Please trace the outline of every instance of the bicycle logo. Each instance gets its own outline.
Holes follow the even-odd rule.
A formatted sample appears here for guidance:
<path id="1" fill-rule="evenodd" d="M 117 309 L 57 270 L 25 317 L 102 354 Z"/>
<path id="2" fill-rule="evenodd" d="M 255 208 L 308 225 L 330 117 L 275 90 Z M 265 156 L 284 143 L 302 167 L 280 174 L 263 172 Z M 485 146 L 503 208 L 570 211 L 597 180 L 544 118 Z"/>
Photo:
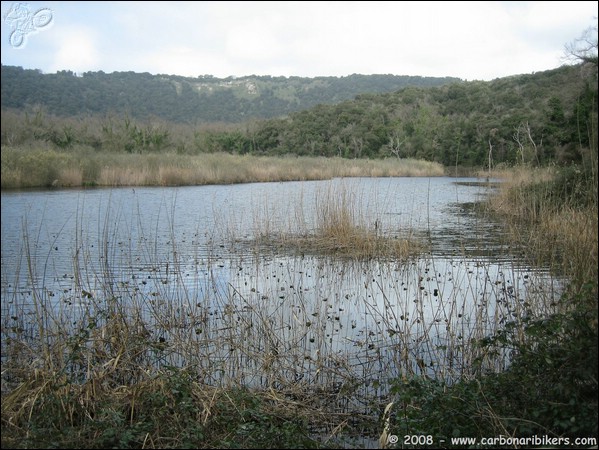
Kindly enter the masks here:
<path id="1" fill-rule="evenodd" d="M 24 3 L 17 3 L 12 5 L 10 9 L 5 16 L 4 21 L 11 27 L 12 31 L 9 37 L 9 42 L 11 46 L 17 49 L 24 47 L 26 43 L 28 35 L 35 33 L 51 24 L 53 19 L 52 11 L 48 8 L 43 8 L 33 12 L 30 9 L 29 5 Z"/>

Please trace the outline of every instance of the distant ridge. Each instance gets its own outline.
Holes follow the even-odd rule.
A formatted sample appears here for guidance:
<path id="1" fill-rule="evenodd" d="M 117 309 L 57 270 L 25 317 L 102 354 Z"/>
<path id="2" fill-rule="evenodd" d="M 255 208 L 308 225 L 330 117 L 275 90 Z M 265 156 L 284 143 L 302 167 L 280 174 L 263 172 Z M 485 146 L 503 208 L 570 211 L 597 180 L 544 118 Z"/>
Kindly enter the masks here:
<path id="1" fill-rule="evenodd" d="M 43 106 L 48 113 L 59 116 L 73 116 L 105 114 L 109 113 L 126 114 L 138 119 L 158 118 L 172 122 L 185 123 L 206 123 L 211 122 L 238 123 L 253 119 L 266 119 L 284 116 L 290 113 L 308 109 L 319 104 L 334 104 L 355 98 L 359 94 L 372 94 L 393 92 L 406 87 L 435 87 L 462 81 L 458 78 L 385 75 L 363 75 L 355 74 L 343 77 L 291 77 L 251 76 L 221 78 L 205 75 L 195 78 L 172 75 L 152 75 L 148 73 L 123 72 L 105 73 L 101 71 L 76 74 L 70 71 L 62 71 L 55 74 L 43 74 L 41 71 L 1 65 L 1 108 L 22 109 L 33 106 Z"/>

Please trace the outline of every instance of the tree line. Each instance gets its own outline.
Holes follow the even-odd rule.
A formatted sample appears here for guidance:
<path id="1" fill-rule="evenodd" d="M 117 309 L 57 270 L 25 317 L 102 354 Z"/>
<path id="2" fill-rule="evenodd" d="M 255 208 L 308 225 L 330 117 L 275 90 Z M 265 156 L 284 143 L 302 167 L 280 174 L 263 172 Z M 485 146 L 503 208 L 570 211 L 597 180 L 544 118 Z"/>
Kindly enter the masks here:
<path id="1" fill-rule="evenodd" d="M 170 75 L 152 75 L 148 73 L 122 72 L 107 73 L 101 72 L 86 72 L 80 75 L 65 70 L 52 74 L 44 74 L 39 71 L 2 65 L 1 102 L 2 108 L 22 109 L 34 106 L 43 106 L 48 113 L 59 116 L 72 116 L 106 114 L 127 115 L 138 120 L 159 119 L 172 122 L 192 124 L 214 122 L 239 123 L 254 118 L 274 118 L 321 104 L 331 104 L 350 99 L 363 92 L 377 93 L 390 92 L 409 86 L 437 86 L 460 80 L 456 78 L 383 75 L 362 75 L 356 74 L 345 77 L 318 77 L 314 78 L 257 76 L 218 78 L 208 75 L 195 78 Z"/>
<path id="2" fill-rule="evenodd" d="M 330 156 L 349 158 L 417 158 L 440 163 L 446 166 L 473 166 L 493 168 L 500 164 L 581 163 L 586 157 L 593 158 L 588 149 L 596 147 L 597 97 L 597 65 L 584 62 L 537 73 L 513 76 L 489 81 L 455 82 L 439 86 L 420 87 L 408 86 L 391 93 L 377 94 L 360 94 L 353 99 L 333 104 L 319 104 L 311 108 L 264 120 L 251 119 L 235 124 L 226 124 L 222 118 L 211 123 L 178 123 L 163 118 L 141 119 L 127 113 L 98 113 L 65 118 L 53 115 L 51 109 L 38 105 L 16 109 L 23 117 L 9 121 L 9 112 L 3 111 L 2 144 L 17 144 L 31 139 L 44 140 L 60 148 L 67 148 L 78 144 L 105 151 L 137 153 L 171 151 L 183 154 L 224 152 L 236 154 Z M 147 75 L 148 83 L 158 82 L 154 77 Z M 56 74 L 77 80 L 77 76 Z M 68 104 L 70 96 L 60 100 Z M 2 85 L 4 103 L 5 81 Z"/>
<path id="3" fill-rule="evenodd" d="M 213 140 L 217 142 L 220 151 L 276 155 L 289 154 L 354 158 L 378 158 L 391 156 L 422 159 L 441 163 L 446 166 L 494 166 L 501 163 L 542 165 L 554 161 L 562 163 L 580 162 L 585 156 L 585 149 L 592 148 L 597 116 L 597 98 L 596 67 L 580 64 L 532 74 L 509 77 L 487 82 L 478 81 L 454 83 L 438 87 L 421 88 L 407 87 L 393 93 L 359 95 L 353 100 L 333 105 L 322 105 L 284 117 L 260 122 L 242 132 L 214 133 Z"/>

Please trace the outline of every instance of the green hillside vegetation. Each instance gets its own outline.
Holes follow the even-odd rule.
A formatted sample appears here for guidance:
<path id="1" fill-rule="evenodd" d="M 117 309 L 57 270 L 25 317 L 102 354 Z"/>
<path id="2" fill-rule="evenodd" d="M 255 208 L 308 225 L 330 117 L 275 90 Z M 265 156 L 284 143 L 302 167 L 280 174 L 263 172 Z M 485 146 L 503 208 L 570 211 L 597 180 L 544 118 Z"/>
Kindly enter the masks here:
<path id="1" fill-rule="evenodd" d="M 487 82 L 458 82 L 438 87 L 406 87 L 388 94 L 362 94 L 351 100 L 332 105 L 320 105 L 279 118 L 246 121 L 238 124 L 213 123 L 207 124 L 178 123 L 158 118 L 142 120 L 128 114 L 88 114 L 65 117 L 54 115 L 49 108 L 38 104 L 20 109 L 4 108 L 2 114 L 2 145 L 53 149 L 65 152 L 120 153 L 162 153 L 186 155 L 213 153 L 247 154 L 272 156 L 291 155 L 317 157 L 366 158 L 410 158 L 439 163 L 448 168 L 462 167 L 497 168 L 519 164 L 541 166 L 553 163 L 563 164 L 580 163 L 590 159 L 593 113 L 596 103 L 597 87 L 593 64 L 580 64 L 532 74 L 514 76 Z M 77 92 L 76 86 L 92 74 L 82 78 L 58 73 L 54 79 L 63 78 L 68 91 Z M 81 108 L 90 101 L 73 96 L 62 98 L 55 89 L 56 104 L 75 102 Z M 181 95 L 180 102 L 171 104 L 172 110 L 186 110 L 185 99 L 191 96 Z M 11 103 L 4 93 L 10 84 L 2 78 L 3 102 Z M 144 98 L 143 92 L 158 92 L 140 84 L 138 98 Z M 159 79 L 148 75 L 148 83 L 163 83 Z M 247 101 L 230 94 L 234 104 Z M 149 103 L 165 106 L 169 102 L 153 100 Z M 123 104 L 112 109 L 128 108 Z M 137 80 L 136 74 L 125 75 Z M 119 90 L 116 82 L 111 89 Z M 94 74 L 100 78 L 111 76 Z"/>
<path id="2" fill-rule="evenodd" d="M 313 155 L 374 158 L 391 156 L 416 158 L 439 162 L 446 166 L 494 166 L 500 163 L 542 165 L 551 162 L 580 162 L 582 156 L 579 151 L 580 146 L 588 147 L 591 128 L 591 112 L 596 101 L 596 79 L 585 75 L 586 66 L 568 66 L 534 74 L 509 77 L 488 82 L 455 83 L 441 87 L 421 88 L 408 87 L 393 93 L 360 95 L 355 100 L 333 105 L 321 105 L 306 111 L 297 112 L 285 118 L 263 122 L 253 134 L 247 136 L 246 146 L 249 150 L 272 154 L 296 153 L 302 155 Z"/>
<path id="3" fill-rule="evenodd" d="M 314 78 L 257 76 L 219 78 L 207 75 L 194 78 L 171 75 L 152 75 L 148 73 L 122 72 L 107 73 L 101 72 L 88 72 L 78 75 L 70 71 L 61 71 L 55 74 L 44 74 L 37 70 L 25 70 L 20 67 L 2 65 L 2 108 L 12 108 L 21 109 L 35 105 L 43 106 L 48 113 L 58 116 L 71 116 L 105 114 L 128 115 L 138 120 L 155 119 L 181 123 L 199 123 L 214 122 L 237 123 L 253 118 L 273 118 L 320 104 L 330 104 L 351 99 L 362 93 L 381 93 L 394 91 L 409 86 L 438 86 L 460 80 L 452 77 L 435 78 L 431 77 L 384 75 L 362 75 L 356 74 L 344 77 L 318 77 Z"/>

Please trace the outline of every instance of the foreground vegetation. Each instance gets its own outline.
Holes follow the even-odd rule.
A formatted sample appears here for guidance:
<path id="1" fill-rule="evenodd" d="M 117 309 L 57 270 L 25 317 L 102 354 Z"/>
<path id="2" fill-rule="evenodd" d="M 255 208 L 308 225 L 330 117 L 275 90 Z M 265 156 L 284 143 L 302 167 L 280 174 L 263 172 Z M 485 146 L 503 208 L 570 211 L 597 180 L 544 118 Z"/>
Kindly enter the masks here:
<path id="1" fill-rule="evenodd" d="M 573 446 L 576 438 L 587 437 L 596 439 L 578 444 L 579 448 L 596 446 L 598 410 L 597 257 L 597 174 L 595 167 L 537 171 L 517 170 L 504 175 L 508 178 L 499 194 L 490 200 L 489 213 L 498 215 L 511 230 L 515 245 L 522 243 L 531 264 L 550 264 L 554 273 L 566 275 L 570 282 L 560 301 L 558 312 L 541 319 L 525 318 L 519 327 L 517 319 L 507 323 L 504 329 L 479 341 L 478 345 L 490 349 L 509 349 L 514 355 L 508 370 L 470 379 L 464 379 L 453 385 L 420 377 L 399 381 L 395 384 L 396 399 L 387 418 L 390 430 L 399 435 L 431 435 L 450 443 L 451 437 L 462 436 L 520 438 L 543 436 L 562 439 L 547 443 L 528 441 L 505 441 L 501 447 L 535 448 L 540 445 Z"/>
<path id="2" fill-rule="evenodd" d="M 286 358 L 275 351 L 280 329 L 288 325 L 283 318 L 274 321 L 270 303 L 240 292 L 219 293 L 216 298 L 224 313 L 220 327 L 232 330 L 215 346 L 208 322 L 199 321 L 194 327 L 184 326 L 180 310 L 195 309 L 195 298 L 181 297 L 157 278 L 155 292 L 142 293 L 130 285 L 127 302 L 113 293 L 110 260 L 106 269 L 106 290 L 101 294 L 83 289 L 84 306 L 78 319 L 69 323 L 69 307 L 52 308 L 53 294 L 42 288 L 33 287 L 33 321 L 25 313 L 28 305 L 3 282 L 2 446 L 24 448 L 62 447 L 115 448 L 319 448 L 356 447 L 382 436 L 381 445 L 388 445 L 385 435 L 423 435 L 444 447 L 464 448 L 449 441 L 455 436 L 524 438 L 536 435 L 571 439 L 597 436 L 597 220 L 596 179 L 569 171 L 527 172 L 528 176 L 516 173 L 488 210 L 513 212 L 505 224 L 513 227 L 514 247 L 519 239 L 526 240 L 532 264 L 541 263 L 571 280 L 560 301 L 545 310 L 528 305 L 529 315 L 516 315 L 489 334 L 475 332 L 467 338 L 467 345 L 457 345 L 461 337 L 453 334 L 448 344 L 463 350 L 451 378 L 427 371 L 409 355 L 397 352 L 387 374 L 399 371 L 403 376 L 380 380 L 390 388 L 355 410 L 347 405 L 364 401 L 365 380 L 348 377 L 338 386 L 306 383 L 287 378 Z M 323 196 L 315 238 L 319 243 L 336 242 L 335 246 L 319 249 L 330 255 L 347 234 L 357 243 L 355 230 L 364 230 L 348 196 L 333 191 L 330 197 Z M 331 350 L 315 359 L 309 357 L 301 364 L 334 381 L 350 367 L 348 362 Z M 286 337 L 302 349 L 311 333 L 318 333 L 318 318 L 304 312 Z M 242 379 L 255 370 L 267 381 L 259 387 L 249 387 Z M 315 252 L 314 248 L 285 236 L 284 243 L 307 253 Z M 380 326 L 384 334 L 398 327 L 399 317 L 390 316 Z M 372 253 L 379 247 L 365 246 L 369 262 L 389 257 Z M 30 278 L 34 280 L 39 269 L 25 254 Z M 222 357 L 243 369 L 240 374 L 218 362 Z M 412 333 L 394 335 L 406 346 Z M 156 339 L 158 329 L 168 330 L 169 339 Z M 376 351 L 362 363 L 377 365 Z M 460 312 L 460 298 L 446 298 Z M 500 370 L 508 353 L 508 369 Z M 278 285 L 266 293 L 277 296 Z M 397 295 L 381 287 L 382 295 Z M 366 233 L 366 241 L 373 242 L 373 235 Z M 168 300 L 162 304 L 153 299 L 162 297 Z M 426 260 L 425 253 L 411 258 Z M 569 215 L 577 220 L 563 221 Z"/>

